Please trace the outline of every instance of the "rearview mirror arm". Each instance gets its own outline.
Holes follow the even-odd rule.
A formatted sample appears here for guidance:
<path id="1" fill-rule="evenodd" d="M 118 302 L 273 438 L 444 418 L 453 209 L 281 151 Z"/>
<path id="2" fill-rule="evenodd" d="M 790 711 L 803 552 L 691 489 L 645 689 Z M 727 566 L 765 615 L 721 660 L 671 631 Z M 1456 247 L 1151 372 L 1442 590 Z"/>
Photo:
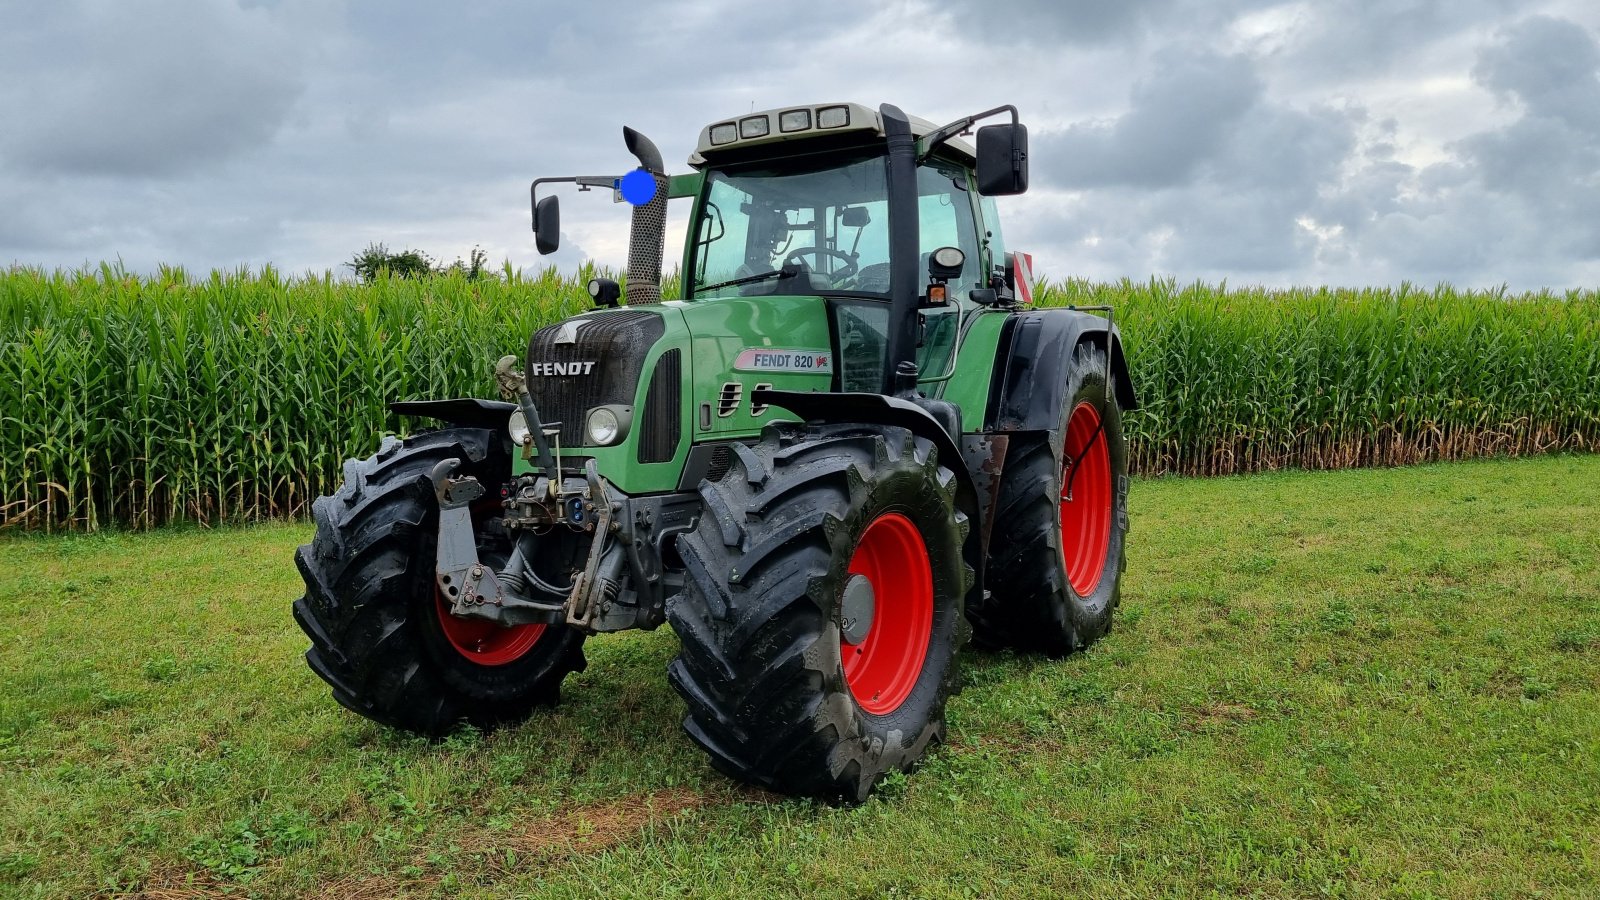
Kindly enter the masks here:
<path id="1" fill-rule="evenodd" d="M 922 164 L 938 146 L 952 138 L 970 129 L 976 122 L 1000 113 L 1009 112 L 1014 126 L 1019 123 L 1019 113 L 1014 105 L 1007 104 L 954 121 L 927 134 L 919 141 L 920 147 L 917 157 L 917 164 Z"/>
<path id="2" fill-rule="evenodd" d="M 538 187 L 542 184 L 567 183 L 574 183 L 578 185 L 580 191 L 585 191 L 592 187 L 603 187 L 610 188 L 614 187 L 621 176 L 589 176 L 580 176 L 549 177 L 536 179 L 530 184 L 530 205 L 534 230 L 537 231 L 537 217 Z"/>

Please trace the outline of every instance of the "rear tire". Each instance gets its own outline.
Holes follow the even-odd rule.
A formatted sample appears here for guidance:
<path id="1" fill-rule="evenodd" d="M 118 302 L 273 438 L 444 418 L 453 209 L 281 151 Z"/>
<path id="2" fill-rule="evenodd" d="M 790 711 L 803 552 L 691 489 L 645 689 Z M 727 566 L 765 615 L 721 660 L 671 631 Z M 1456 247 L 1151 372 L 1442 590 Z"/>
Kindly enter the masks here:
<path id="1" fill-rule="evenodd" d="M 506 629 L 452 617 L 438 596 L 434 578 L 438 509 L 429 474 L 436 463 L 451 457 L 464 461 L 459 473 L 478 477 L 489 492 L 483 513 L 493 513 L 499 486 L 510 477 L 510 460 L 499 434 L 485 429 L 457 428 L 424 433 L 401 441 L 388 437 L 375 457 L 345 463 L 345 481 L 333 496 L 318 498 L 312 509 L 317 528 L 312 543 L 300 547 L 295 558 L 306 585 L 306 594 L 294 603 L 294 617 L 313 642 L 305 657 L 312 670 L 332 687 L 334 699 L 349 709 L 381 723 L 431 736 L 446 733 L 463 721 L 485 728 L 525 718 L 536 705 L 557 703 L 560 683 L 568 673 L 584 669 L 583 634 L 565 626 L 535 625 Z M 488 539 L 479 531 L 479 553 L 488 562 L 508 554 L 504 539 Z"/>
<path id="2" fill-rule="evenodd" d="M 775 790 L 830 799 L 863 800 L 887 772 L 911 769 L 944 734 L 944 708 L 956 684 L 957 652 L 971 634 L 962 607 L 974 573 L 962 554 L 969 523 L 955 505 L 956 475 L 938 461 L 935 447 L 900 428 L 778 426 L 769 429 L 755 447 L 736 445 L 735 463 L 720 480 L 700 483 L 706 509 L 695 529 L 677 540 L 687 575 L 685 588 L 668 602 L 667 615 L 683 644 L 668 676 L 688 707 L 683 727 L 722 773 Z"/>
<path id="3" fill-rule="evenodd" d="M 1057 429 L 1046 434 L 1019 434 L 1012 438 L 1001 481 L 986 577 L 991 596 L 971 613 L 979 640 L 985 644 L 1040 651 L 1058 657 L 1087 647 L 1110 630 L 1114 608 L 1119 604 L 1127 522 L 1126 444 L 1116 400 L 1106 397 L 1106 356 L 1097 347 L 1080 344 L 1062 376 L 1068 381 Z M 1073 499 L 1065 500 L 1069 480 Z"/>

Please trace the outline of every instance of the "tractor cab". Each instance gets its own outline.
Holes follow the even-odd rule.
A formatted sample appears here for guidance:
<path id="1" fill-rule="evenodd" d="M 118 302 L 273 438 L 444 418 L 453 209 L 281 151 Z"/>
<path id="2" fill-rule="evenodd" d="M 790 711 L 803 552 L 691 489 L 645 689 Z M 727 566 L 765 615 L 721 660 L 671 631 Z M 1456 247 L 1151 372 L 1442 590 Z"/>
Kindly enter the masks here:
<path id="1" fill-rule="evenodd" d="M 980 133 L 990 150 L 988 167 L 1005 171 L 981 173 L 979 150 L 958 136 L 983 115 L 1013 111 L 1007 106 L 942 128 L 889 107 L 876 111 L 857 104 L 827 104 L 761 111 L 704 127 L 689 162 L 696 171 L 693 215 L 684 254 L 684 297 L 686 301 L 784 295 L 812 297 L 828 327 L 839 365 L 827 390 L 907 394 L 903 362 L 914 367 L 921 393 L 937 396 L 953 374 L 958 332 L 973 311 L 998 302 L 993 286 L 1004 281 L 1004 251 L 993 203 L 979 187 L 986 176 L 993 194 L 1016 192 L 1026 184 L 1025 130 L 1018 124 L 991 126 Z"/>
<path id="2" fill-rule="evenodd" d="M 959 271 L 940 280 L 976 289 L 989 287 L 988 273 L 1000 263 L 998 226 L 988 196 L 1020 192 L 1026 188 L 1026 133 L 1008 106 L 939 129 L 927 120 L 902 115 L 891 106 L 877 112 L 855 103 L 770 110 L 706 126 L 688 163 L 701 174 L 691 235 L 685 249 L 685 297 L 726 296 L 726 288 L 736 285 L 742 293 L 809 293 L 891 299 L 893 286 L 891 256 L 914 230 L 918 278 L 927 281 L 934 252 L 950 246 L 961 252 Z M 979 117 L 1010 111 L 1014 124 L 985 127 L 988 167 L 1006 171 L 978 174 L 979 152 L 959 136 Z M 888 128 L 914 140 L 914 174 L 891 173 Z M 898 197 L 914 197 L 915 228 L 908 220 L 891 231 L 891 182 Z"/>
<path id="3" fill-rule="evenodd" d="M 887 167 L 877 114 L 861 107 L 822 107 L 838 119 L 862 123 L 857 129 L 807 130 L 781 140 L 725 141 L 738 125 L 723 123 L 705 128 L 691 163 L 700 168 L 701 180 L 684 257 L 683 295 L 688 301 L 776 295 L 807 295 L 826 305 L 840 355 L 840 390 L 873 392 L 881 388 L 887 350 L 893 273 Z M 948 358 L 962 306 L 971 307 L 970 291 L 988 288 L 995 261 L 1003 258 L 998 226 L 988 219 L 974 179 L 975 151 L 966 141 L 950 140 L 916 169 L 917 258 L 913 289 L 919 299 L 918 371 L 935 372 Z M 947 264 L 939 271 L 945 294 L 939 303 L 930 299 L 934 254 L 942 252 Z M 810 110 L 776 110 L 740 121 L 801 121 Z M 932 131 L 931 123 L 913 120 L 913 134 Z"/>
<path id="4" fill-rule="evenodd" d="M 706 166 L 686 254 L 685 299 L 780 293 L 890 298 L 891 278 L 888 194 L 882 144 L 821 156 L 803 151 L 787 157 Z M 952 141 L 949 150 L 918 168 L 919 271 L 925 274 L 932 252 L 948 245 L 963 251 L 962 271 L 952 282 L 975 288 L 986 286 L 984 259 L 990 248 L 972 178 L 972 149 Z M 790 151 L 802 151 L 804 145 L 790 145 Z"/>

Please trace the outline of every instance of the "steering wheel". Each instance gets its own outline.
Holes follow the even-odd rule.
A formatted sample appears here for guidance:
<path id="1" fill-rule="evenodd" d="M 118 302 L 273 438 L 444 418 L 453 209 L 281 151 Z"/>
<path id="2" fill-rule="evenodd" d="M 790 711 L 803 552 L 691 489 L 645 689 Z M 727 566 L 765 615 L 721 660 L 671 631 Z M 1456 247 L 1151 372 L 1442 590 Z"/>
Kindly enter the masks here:
<path id="1" fill-rule="evenodd" d="M 785 265 L 804 262 L 800 257 L 809 254 L 816 256 L 819 262 L 822 257 L 828 257 L 842 261 L 846 265 L 841 269 L 827 273 L 815 273 L 824 275 L 836 284 L 843 279 L 855 274 L 858 268 L 856 257 L 841 251 L 825 247 L 816 246 L 798 248 L 788 253 L 784 260 Z"/>

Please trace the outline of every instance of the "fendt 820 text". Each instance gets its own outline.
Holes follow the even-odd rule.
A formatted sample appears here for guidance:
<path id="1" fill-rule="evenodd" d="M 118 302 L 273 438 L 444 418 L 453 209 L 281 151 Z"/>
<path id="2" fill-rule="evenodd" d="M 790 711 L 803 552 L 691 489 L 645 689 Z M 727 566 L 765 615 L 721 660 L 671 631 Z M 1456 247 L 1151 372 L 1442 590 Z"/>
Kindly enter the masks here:
<path id="1" fill-rule="evenodd" d="M 313 643 L 306 658 L 343 706 L 381 723 L 430 735 L 522 721 L 585 664 L 581 647 L 591 634 L 671 624 L 682 644 L 666 675 L 686 705 L 684 728 L 723 773 L 783 792 L 860 801 L 886 773 L 913 768 L 944 735 L 945 706 L 958 682 L 958 653 L 967 641 L 1065 655 L 1105 634 L 1118 601 L 1126 530 L 1126 447 L 1120 415 L 1137 404 L 1110 309 L 1034 309 L 1029 256 L 1005 251 L 993 198 L 1027 190 L 1027 132 L 1010 105 L 935 127 L 890 105 L 822 104 L 751 113 L 706 126 L 684 174 L 668 175 L 652 141 L 625 127 L 625 145 L 639 165 L 625 174 L 540 178 L 531 187 L 535 244 L 548 255 L 561 239 L 557 186 L 610 189 L 633 204 L 625 282 L 589 281 L 593 310 L 533 332 L 523 356 L 502 358 L 495 372 L 502 398 L 397 401 L 392 409 L 444 426 L 384 441 L 374 457 L 347 462 L 342 487 L 314 504 L 315 538 L 296 555 L 307 589 L 293 613 Z M 667 205 L 676 198 L 690 203 L 679 300 L 661 301 Z"/>

